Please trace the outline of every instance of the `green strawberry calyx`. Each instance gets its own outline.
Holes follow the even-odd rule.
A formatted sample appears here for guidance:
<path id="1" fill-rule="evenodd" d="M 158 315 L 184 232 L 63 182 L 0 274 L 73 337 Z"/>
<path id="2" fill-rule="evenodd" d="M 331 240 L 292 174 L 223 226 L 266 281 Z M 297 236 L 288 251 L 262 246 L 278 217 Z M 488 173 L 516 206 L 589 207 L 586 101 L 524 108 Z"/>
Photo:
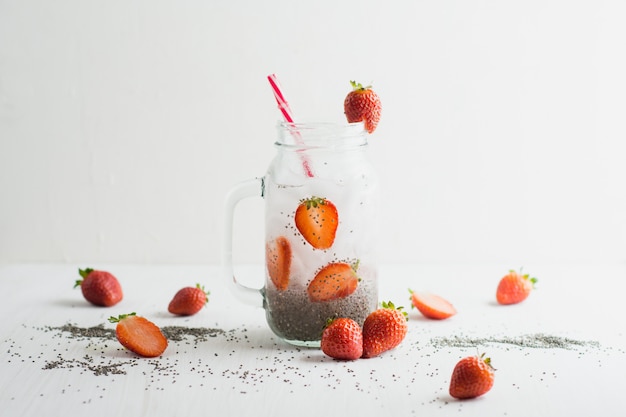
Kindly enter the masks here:
<path id="1" fill-rule="evenodd" d="M 134 312 L 127 314 L 122 314 L 117 317 L 111 316 L 108 320 L 109 322 L 114 323 L 118 323 L 123 320 L 127 318 L 132 316 L 136 316 L 136 313 Z"/>
<path id="2" fill-rule="evenodd" d="M 317 208 L 326 204 L 327 200 L 326 199 L 322 197 L 313 196 L 309 198 L 300 200 L 301 204 L 305 204 L 307 210 L 308 210 L 312 208 Z"/>
<path id="3" fill-rule="evenodd" d="M 479 359 L 483 361 L 486 365 L 494 371 L 496 370 L 491 363 L 491 359 L 492 358 L 488 357 L 485 358 L 485 355 L 487 354 L 483 353 L 479 356 Z"/>
<path id="4" fill-rule="evenodd" d="M 401 312 L 402 314 L 406 319 L 408 322 L 408 314 L 405 310 L 404 312 L 403 310 L 404 307 L 400 306 L 401 307 L 396 307 L 393 302 L 389 301 L 387 302 L 383 301 L 381 304 L 382 308 L 390 309 L 393 310 L 397 310 Z"/>
<path id="5" fill-rule="evenodd" d="M 81 286 L 83 281 L 90 273 L 94 271 L 95 270 L 91 268 L 88 268 L 84 269 L 79 269 L 79 274 L 83 279 L 78 280 L 77 279 L 75 283 L 74 288 Z"/>
<path id="6" fill-rule="evenodd" d="M 367 90 L 372 88 L 372 86 L 370 85 L 364 87 L 361 83 L 356 83 L 358 82 L 354 81 L 351 80 L 350 82 L 352 87 L 354 91 L 362 91 Z"/>
<path id="7" fill-rule="evenodd" d="M 201 283 L 196 283 L 196 288 L 199 289 L 205 294 L 206 298 L 205 304 L 207 304 L 209 300 L 210 291 L 205 290 L 205 287 L 200 284 Z"/>
<path id="8" fill-rule="evenodd" d="M 523 274 L 522 272 L 522 268 L 520 268 L 519 272 L 516 271 L 511 269 L 511 270 L 508 271 L 511 273 L 515 273 L 517 272 L 523 279 L 528 280 L 531 282 L 533 289 L 535 288 L 535 285 L 538 281 L 538 279 L 534 277 L 530 277 L 530 275 L 528 274 Z"/>

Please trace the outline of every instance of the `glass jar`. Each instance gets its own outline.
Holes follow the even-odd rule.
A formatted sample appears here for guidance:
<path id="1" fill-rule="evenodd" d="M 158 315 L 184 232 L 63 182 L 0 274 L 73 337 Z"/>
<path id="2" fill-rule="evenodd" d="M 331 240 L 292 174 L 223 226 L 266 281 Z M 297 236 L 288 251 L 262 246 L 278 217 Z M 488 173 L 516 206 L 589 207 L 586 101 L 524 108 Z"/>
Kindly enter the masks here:
<path id="1" fill-rule="evenodd" d="M 367 155 L 367 135 L 362 124 L 304 123 L 281 123 L 278 129 L 277 152 L 264 177 L 236 185 L 227 196 L 225 211 L 226 232 L 224 237 L 223 260 L 224 272 L 235 294 L 245 302 L 260 304 L 264 307 L 268 324 L 274 333 L 287 342 L 303 346 L 319 346 L 322 332 L 328 320 L 337 317 L 350 317 L 362 325 L 367 316 L 378 305 L 378 294 L 376 248 L 378 232 L 379 182 L 374 168 Z M 232 262 L 232 225 L 234 208 L 239 200 L 252 196 L 262 196 L 265 201 L 265 274 L 263 287 L 259 289 L 243 286 L 234 278 Z"/>

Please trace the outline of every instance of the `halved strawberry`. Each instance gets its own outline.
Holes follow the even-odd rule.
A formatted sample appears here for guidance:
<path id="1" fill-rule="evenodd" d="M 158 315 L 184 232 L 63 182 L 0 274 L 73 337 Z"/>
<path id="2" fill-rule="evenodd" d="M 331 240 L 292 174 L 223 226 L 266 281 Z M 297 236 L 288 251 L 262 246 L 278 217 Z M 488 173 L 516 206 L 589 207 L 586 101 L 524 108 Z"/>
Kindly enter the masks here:
<path id="1" fill-rule="evenodd" d="M 271 280 L 278 290 L 281 291 L 287 289 L 289 283 L 292 255 L 291 246 L 289 241 L 285 236 L 280 236 L 275 239 L 266 243 L 266 262 L 267 272 Z"/>
<path id="2" fill-rule="evenodd" d="M 411 295 L 410 299 L 412 302 L 412 307 L 416 308 L 427 318 L 439 320 L 446 319 L 456 314 L 457 312 L 454 306 L 446 300 L 439 296 L 434 294 L 423 292 L 416 292 L 409 289 Z"/>
<path id="3" fill-rule="evenodd" d="M 312 196 L 314 197 L 302 200 L 296 210 L 294 219 L 297 228 L 307 242 L 317 249 L 327 249 L 331 247 L 334 241 L 338 224 L 338 213 L 334 204 L 330 201 L 324 198 Z"/>
<path id="4" fill-rule="evenodd" d="M 161 355 L 167 347 L 168 343 L 167 339 L 163 334 L 158 326 L 145 318 L 138 316 L 134 312 L 129 314 L 123 314 L 117 317 L 109 317 L 110 323 L 117 323 L 116 330 L 116 336 L 118 340 L 124 347 L 141 356 L 148 357 L 155 357 Z"/>
<path id="5" fill-rule="evenodd" d="M 353 293 L 356 289 L 358 285 L 359 279 L 356 272 L 358 268 L 358 261 L 353 265 L 342 262 L 337 262 L 328 264 L 319 271 L 309 285 L 307 291 L 309 298 L 312 302 L 324 302 L 346 297 Z"/>

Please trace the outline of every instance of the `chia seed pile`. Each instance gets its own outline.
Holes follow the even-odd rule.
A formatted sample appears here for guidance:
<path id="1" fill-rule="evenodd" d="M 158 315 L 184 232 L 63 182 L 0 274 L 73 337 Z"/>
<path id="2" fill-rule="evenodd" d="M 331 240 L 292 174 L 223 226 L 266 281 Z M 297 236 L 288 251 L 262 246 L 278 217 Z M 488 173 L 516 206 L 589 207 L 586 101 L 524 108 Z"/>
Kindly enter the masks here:
<path id="1" fill-rule="evenodd" d="M 117 361 L 112 358 L 107 359 L 105 350 L 113 346 L 119 349 L 121 348 L 115 334 L 115 329 L 105 328 L 104 324 L 90 327 L 80 327 L 74 324 L 69 323 L 58 327 L 48 326 L 36 329 L 49 333 L 53 333 L 54 337 L 87 342 L 86 350 L 100 349 L 102 357 L 86 354 L 80 358 L 67 357 L 58 352 L 56 360 L 47 360 L 42 368 L 43 370 L 62 369 L 77 369 L 89 371 L 97 376 L 118 375 L 126 375 L 128 369 L 138 365 L 137 358 L 132 356 L 130 360 Z M 169 342 L 182 342 L 196 346 L 200 343 L 206 342 L 211 338 L 220 336 L 232 341 L 232 332 L 227 332 L 218 328 L 189 327 L 179 326 L 164 326 L 160 329 Z M 148 360 L 156 370 L 160 367 L 158 359 Z M 15 356 L 21 356 L 18 352 L 8 352 Z"/>
<path id="2" fill-rule="evenodd" d="M 477 347 L 492 344 L 498 344 L 511 345 L 523 348 L 562 349 L 570 349 L 578 347 L 591 347 L 600 348 L 598 341 L 584 341 L 563 337 L 539 333 L 510 337 L 506 336 L 500 337 L 469 337 L 463 336 L 439 337 L 431 339 L 432 346 L 441 347 Z"/>
<path id="3" fill-rule="evenodd" d="M 164 326 L 159 328 L 169 341 L 181 341 L 188 337 L 193 337 L 196 343 L 207 341 L 209 337 L 214 337 L 225 334 L 224 330 L 213 328 L 194 328 L 179 326 Z M 116 340 L 115 330 L 105 328 L 103 324 L 91 327 L 84 328 L 71 324 L 66 324 L 59 327 L 45 327 L 49 331 L 58 331 L 69 334 L 68 337 L 71 338 L 84 340 L 89 339 L 101 339 Z"/>
<path id="4" fill-rule="evenodd" d="M 372 311 L 376 309 L 378 300 L 377 291 L 365 285 L 366 281 L 362 281 L 355 292 L 347 297 L 327 302 L 311 302 L 305 290 L 291 288 L 284 291 L 278 291 L 272 286 L 268 286 L 265 291 L 265 306 L 267 321 L 272 331 L 285 340 L 290 341 L 319 342 L 324 328 L 328 319 L 339 317 L 347 317 L 353 319 L 362 326 L 367 316 Z"/>

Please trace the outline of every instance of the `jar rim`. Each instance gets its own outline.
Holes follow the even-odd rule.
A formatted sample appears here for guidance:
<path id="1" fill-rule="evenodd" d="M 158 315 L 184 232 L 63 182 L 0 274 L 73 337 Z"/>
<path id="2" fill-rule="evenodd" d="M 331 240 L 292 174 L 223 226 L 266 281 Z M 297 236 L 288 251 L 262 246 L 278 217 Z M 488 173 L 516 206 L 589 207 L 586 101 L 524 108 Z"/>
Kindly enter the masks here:
<path id="1" fill-rule="evenodd" d="M 324 148 L 353 147 L 367 145 L 367 133 L 362 122 L 353 123 L 323 122 L 285 122 L 283 121 L 278 123 L 279 138 L 276 142 L 276 146 L 299 148 Z"/>

